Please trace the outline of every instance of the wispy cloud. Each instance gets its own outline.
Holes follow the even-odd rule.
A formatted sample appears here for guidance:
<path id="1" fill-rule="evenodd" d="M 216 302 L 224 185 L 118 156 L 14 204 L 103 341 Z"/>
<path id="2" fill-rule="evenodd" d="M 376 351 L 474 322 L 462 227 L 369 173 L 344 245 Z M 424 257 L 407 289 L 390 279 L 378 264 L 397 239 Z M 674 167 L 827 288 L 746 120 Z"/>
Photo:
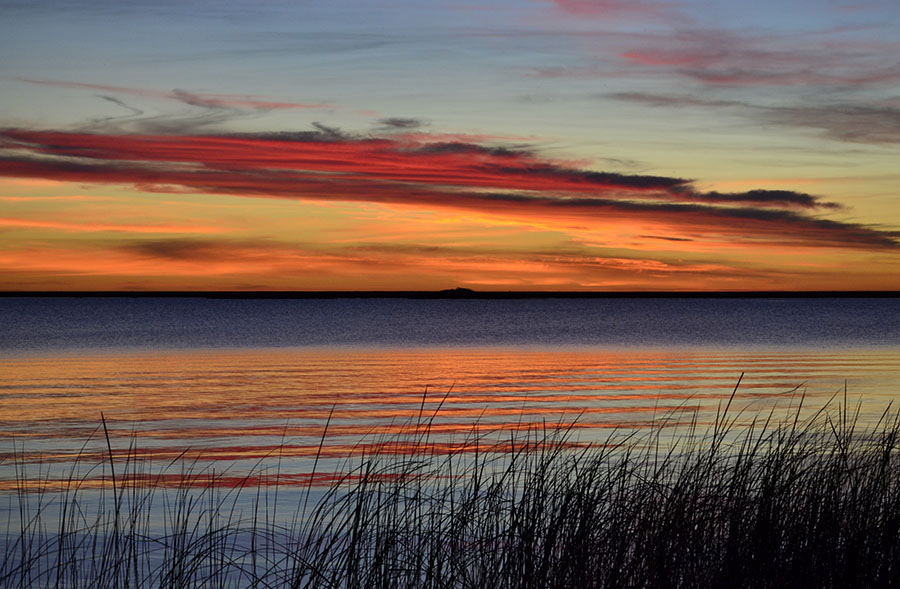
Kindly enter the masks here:
<path id="1" fill-rule="evenodd" d="M 70 284 L 76 276 L 112 288 L 139 277 L 147 288 L 164 288 L 188 279 L 200 281 L 207 288 L 227 288 L 237 279 L 256 281 L 265 288 L 296 286 L 297 279 L 307 288 L 352 288 L 363 277 L 376 288 L 397 288 L 399 276 L 406 287 L 433 288 L 435 284 L 463 284 L 478 288 L 515 287 L 548 287 L 590 288 L 599 285 L 617 288 L 644 288 L 662 283 L 673 289 L 694 289 L 699 281 L 714 287 L 733 288 L 736 283 L 764 285 L 779 273 L 719 263 L 666 260 L 648 255 L 638 257 L 599 255 L 586 247 L 550 252 L 535 250 L 508 250 L 500 247 L 466 248 L 399 244 L 355 245 L 325 248 L 270 240 L 154 238 L 117 243 L 99 243 L 87 248 L 12 248 L 0 252 L 0 282 L 5 271 L 13 270 L 23 285 L 33 284 L 34 279 L 57 280 Z"/>
<path id="2" fill-rule="evenodd" d="M 25 78 L 16 78 L 20 81 L 35 84 L 65 88 L 89 90 L 107 93 L 128 95 L 151 98 L 173 100 L 193 106 L 199 106 L 209 108 L 242 108 L 268 110 L 281 109 L 313 109 L 334 108 L 333 105 L 323 104 L 302 103 L 274 100 L 250 95 L 201 93 L 180 89 L 165 91 L 150 89 L 55 80 L 41 80 Z M 118 103 L 123 106 L 130 108 L 119 100 Z M 112 98 L 104 96 L 108 101 Z"/>
<path id="3" fill-rule="evenodd" d="M 679 242 L 688 242 L 693 240 L 686 238 L 677 237 L 663 236 L 644 235 L 642 236 L 638 236 L 644 239 L 651 239 L 668 241 Z"/>
<path id="4" fill-rule="evenodd" d="M 627 221 L 660 225 L 741 242 L 788 242 L 810 246 L 876 249 L 897 247 L 897 232 L 821 217 L 816 213 L 837 209 L 837 205 L 810 194 L 785 190 L 753 190 L 731 193 L 700 191 L 692 181 L 677 177 L 620 174 L 582 169 L 564 161 L 548 159 L 527 148 L 465 142 L 436 135 L 395 134 L 385 137 L 354 136 L 322 125 L 317 130 L 288 134 L 174 135 L 130 135 L 8 129 L 0 133 L 0 175 L 93 183 L 125 184 L 156 192 L 198 192 L 267 197 L 402 204 L 425 208 L 460 209 L 520 218 L 551 219 L 572 226 Z"/>
<path id="5" fill-rule="evenodd" d="M 900 143 L 900 99 L 847 102 L 833 101 L 825 97 L 818 102 L 810 101 L 791 106 L 772 106 L 756 104 L 742 100 L 714 99 L 695 95 L 681 94 L 670 95 L 634 92 L 609 95 L 618 100 L 661 107 L 729 108 L 740 114 L 771 124 L 820 130 L 829 138 L 840 141 L 875 144 Z"/>
<path id="6" fill-rule="evenodd" d="M 900 100 L 868 103 L 834 103 L 814 104 L 762 109 L 763 117 L 774 123 L 822 130 L 830 138 L 843 141 L 877 144 L 900 143 Z"/>
<path id="7" fill-rule="evenodd" d="M 270 111 L 324 109 L 334 109 L 333 105 L 322 103 L 303 103 L 279 100 L 251 95 L 195 92 L 177 88 L 167 91 L 152 89 L 55 80 L 43 80 L 24 78 L 15 78 L 21 82 L 52 87 L 99 92 L 97 97 L 120 108 L 127 110 L 128 114 L 106 116 L 92 119 L 82 127 L 86 130 L 110 132 L 181 133 L 219 127 L 237 119 L 256 116 Z M 187 107 L 186 111 L 154 115 L 146 114 L 146 110 L 125 101 L 122 96 L 175 102 Z"/>
<path id="8" fill-rule="evenodd" d="M 647 26 L 640 29 L 608 26 L 599 29 L 579 28 L 570 37 L 576 52 L 555 63 L 536 62 L 527 71 L 535 76 L 549 78 L 587 78 L 652 80 L 658 83 L 683 85 L 688 84 L 720 89 L 753 89 L 786 90 L 819 87 L 834 91 L 858 92 L 869 89 L 892 89 L 900 80 L 900 66 L 896 58 L 900 48 L 896 35 L 886 35 L 876 27 L 835 27 L 818 30 L 796 30 L 791 33 L 735 23 L 712 27 L 698 25 L 696 21 L 678 19 L 680 4 L 577 0 L 556 0 L 554 5 L 588 23 L 593 14 L 599 23 L 607 23 L 603 12 L 638 15 Z M 664 18 L 653 19 L 648 16 L 667 12 Z"/>
<path id="9" fill-rule="evenodd" d="M 204 225 L 148 224 L 121 224 L 88 222 L 90 223 L 77 223 L 47 220 L 0 217 L 0 228 L 41 229 L 50 229 L 67 232 L 117 232 L 141 234 L 210 234 L 221 233 L 225 230 L 220 227 Z"/>
<path id="10" fill-rule="evenodd" d="M 182 262 L 211 262 L 225 258 L 236 259 L 249 257 L 279 257 L 279 252 L 290 251 L 301 251 L 296 247 L 290 247 L 268 241 L 261 241 L 214 239 L 169 239 L 142 240 L 124 244 L 117 246 L 118 251 L 130 253 L 143 257 Z"/>
<path id="11" fill-rule="evenodd" d="M 382 127 L 401 130 L 411 130 L 420 128 L 424 126 L 425 122 L 421 119 L 413 118 L 390 117 L 379 119 L 379 123 Z"/>
<path id="12" fill-rule="evenodd" d="M 737 87 L 758 86 L 792 87 L 821 86 L 854 88 L 867 87 L 889 87 L 900 81 L 900 67 L 892 57 L 900 48 L 900 43 L 858 40 L 851 42 L 836 37 L 832 42 L 828 34 L 783 36 L 754 35 L 724 30 L 689 30 L 665 36 L 644 37 L 643 44 L 624 51 L 621 56 L 628 62 L 647 70 L 673 74 L 708 85 Z"/>
<path id="13" fill-rule="evenodd" d="M 641 15 L 663 15 L 670 11 L 672 4 L 665 2 L 657 2 L 645 0 L 548 0 L 562 11 L 578 16 L 601 17 L 636 14 Z"/>

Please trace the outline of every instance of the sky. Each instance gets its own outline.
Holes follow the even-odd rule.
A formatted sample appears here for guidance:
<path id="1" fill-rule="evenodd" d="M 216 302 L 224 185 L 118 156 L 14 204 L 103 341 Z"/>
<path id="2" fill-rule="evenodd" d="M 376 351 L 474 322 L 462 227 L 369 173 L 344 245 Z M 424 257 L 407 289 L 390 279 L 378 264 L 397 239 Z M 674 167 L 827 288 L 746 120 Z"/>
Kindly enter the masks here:
<path id="1" fill-rule="evenodd" d="M 661 291 L 724 290 L 900 290 L 900 4 L 894 0 L 760 0 L 752 3 L 727 0 L 411 0 L 245 1 L 170 0 L 0 1 L 0 290 L 435 290 L 460 287 L 482 290 Z"/>

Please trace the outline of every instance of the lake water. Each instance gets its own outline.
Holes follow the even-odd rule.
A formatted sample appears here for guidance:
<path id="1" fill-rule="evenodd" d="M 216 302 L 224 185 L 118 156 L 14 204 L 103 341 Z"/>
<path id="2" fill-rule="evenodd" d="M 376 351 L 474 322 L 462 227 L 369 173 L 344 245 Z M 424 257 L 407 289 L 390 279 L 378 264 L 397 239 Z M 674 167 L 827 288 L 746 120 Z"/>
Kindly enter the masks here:
<path id="1" fill-rule="evenodd" d="M 416 452 L 416 447 L 401 443 L 412 422 L 430 418 L 435 441 L 450 450 L 463 448 L 474 432 L 485 435 L 482 448 L 501 450 L 510 430 L 557 425 L 570 426 L 580 442 L 602 440 L 614 429 L 645 429 L 666 419 L 708 424 L 742 377 L 731 411 L 752 415 L 797 403 L 797 387 L 808 406 L 820 406 L 846 389 L 851 400 L 862 400 L 862 421 L 873 422 L 900 391 L 900 298 L 733 298 L 437 299 L 382 299 L 26 298 L 0 298 L 0 488 L 12 492 L 23 477 L 16 465 L 40 464 L 25 475 L 38 488 L 59 489 L 76 460 L 102 462 L 107 442 L 98 427 L 104 414 L 113 446 L 121 450 L 134 440 L 160 476 L 170 476 L 184 463 L 230 473 L 220 484 L 239 484 L 246 472 L 262 473 L 253 484 L 307 484 L 317 454 L 330 473 L 348 456 L 392 439 L 391 453 Z M 85 486 L 101 483 L 102 471 L 79 474 Z M 321 449 L 320 442 L 329 414 L 328 435 Z M 317 476 L 314 484 L 328 484 L 328 477 Z M 277 459 L 278 476 L 268 474 Z"/>

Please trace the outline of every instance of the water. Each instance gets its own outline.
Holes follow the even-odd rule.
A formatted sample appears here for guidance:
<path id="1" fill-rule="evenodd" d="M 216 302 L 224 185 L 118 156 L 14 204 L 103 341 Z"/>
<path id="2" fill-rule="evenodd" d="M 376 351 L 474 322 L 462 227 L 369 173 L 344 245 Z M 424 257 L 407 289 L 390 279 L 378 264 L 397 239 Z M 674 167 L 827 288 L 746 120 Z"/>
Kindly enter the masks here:
<path id="1" fill-rule="evenodd" d="M 614 429 L 645 429 L 665 419 L 709 423 L 744 373 L 732 410 L 750 415 L 795 403 L 797 386 L 810 406 L 823 404 L 836 394 L 864 401 L 862 420 L 871 424 L 900 389 L 900 298 L 749 299 L 731 298 L 451 300 L 386 299 L 254 300 L 189 298 L 0 298 L 0 490 L 12 491 L 21 477 L 12 463 L 41 464 L 26 477 L 38 488 L 59 489 L 76 462 L 103 463 L 107 440 L 97 429 L 104 414 L 113 446 L 123 451 L 134 438 L 154 474 L 177 477 L 178 463 L 231 474 L 230 485 L 249 472 L 265 470 L 278 461 L 278 476 L 258 479 L 263 484 L 307 484 L 316 454 L 327 471 L 338 471 L 345 457 L 408 432 L 410 422 L 436 415 L 431 427 L 437 441 L 454 450 L 476 431 L 499 445 L 510 430 L 549 425 L 572 426 L 579 441 L 597 441 Z M 103 469 L 79 474 L 85 487 L 102 485 Z M 318 447 L 328 415 L 332 416 L 325 445 Z M 415 452 L 414 447 L 395 444 L 391 452 Z"/>
<path id="2" fill-rule="evenodd" d="M 107 351 L 190 348 L 332 347 L 418 348 L 423 347 L 531 347 L 588 346 L 668 347 L 689 346 L 712 348 L 741 346 L 827 348 L 900 346 L 900 298 L 684 298 L 520 299 L 301 299 L 297 300 L 172 298 L 0 298 L 0 353 L 7 355 L 40 352 L 69 354 L 100 350 Z"/>

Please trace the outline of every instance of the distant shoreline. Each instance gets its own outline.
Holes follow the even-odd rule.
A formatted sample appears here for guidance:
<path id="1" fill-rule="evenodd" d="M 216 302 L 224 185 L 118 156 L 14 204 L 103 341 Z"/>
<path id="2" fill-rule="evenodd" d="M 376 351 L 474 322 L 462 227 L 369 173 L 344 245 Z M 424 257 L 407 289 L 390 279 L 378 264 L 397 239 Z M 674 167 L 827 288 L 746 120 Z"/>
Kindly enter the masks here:
<path id="1" fill-rule="evenodd" d="M 727 298 L 900 298 L 900 291 L 649 291 L 596 292 L 592 291 L 502 291 L 444 290 L 440 291 L 10 291 L 0 292 L 0 297 L 69 298 L 187 298 L 222 299 L 365 299 L 378 298 L 413 299 L 533 299 L 552 298 L 556 299 L 661 298 L 708 298 L 712 299 Z"/>

